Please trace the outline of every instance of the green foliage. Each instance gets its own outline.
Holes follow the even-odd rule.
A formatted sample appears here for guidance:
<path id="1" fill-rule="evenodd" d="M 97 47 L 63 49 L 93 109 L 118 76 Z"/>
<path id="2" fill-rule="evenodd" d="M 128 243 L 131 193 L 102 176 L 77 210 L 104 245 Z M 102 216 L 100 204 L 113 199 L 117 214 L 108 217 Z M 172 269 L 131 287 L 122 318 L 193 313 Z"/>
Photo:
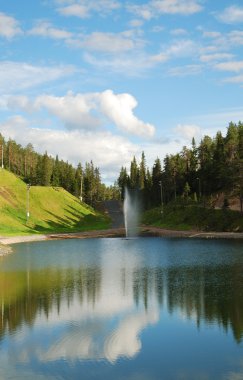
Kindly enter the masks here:
<path id="1" fill-rule="evenodd" d="M 190 191 L 191 190 L 189 185 L 187 181 L 184 187 L 183 195 L 184 195 L 187 200 L 188 198 Z"/>
<path id="2" fill-rule="evenodd" d="M 238 232 L 243 231 L 243 220 L 239 212 L 226 209 L 210 209 L 196 206 L 192 204 L 188 205 L 173 202 L 165 205 L 163 215 L 161 212 L 161 208 L 156 208 L 146 211 L 143 216 L 142 221 L 143 224 L 160 227 L 168 229 L 183 230 L 215 231 L 236 231 Z"/>

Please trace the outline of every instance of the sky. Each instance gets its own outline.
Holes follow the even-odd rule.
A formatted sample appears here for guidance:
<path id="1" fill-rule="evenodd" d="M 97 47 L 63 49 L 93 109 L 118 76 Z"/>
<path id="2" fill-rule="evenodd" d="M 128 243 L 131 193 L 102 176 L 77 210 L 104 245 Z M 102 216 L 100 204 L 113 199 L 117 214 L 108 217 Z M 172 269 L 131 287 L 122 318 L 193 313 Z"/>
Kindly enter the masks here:
<path id="1" fill-rule="evenodd" d="M 225 134 L 230 121 L 237 122 L 243 119 L 243 0 L 152 0 L 148 1 L 128 0 L 0 0 L 0 132 L 6 139 L 10 138 L 25 146 L 31 142 L 36 151 L 56 156 L 75 165 L 92 160 L 100 169 L 103 181 L 109 185 L 118 177 L 121 166 L 128 166 L 134 155 L 139 162 L 143 150 L 146 157 L 147 164 L 150 168 L 158 156 L 162 161 L 165 155 L 179 152 L 183 146 L 190 146 L 193 137 L 199 142 L 204 135 L 214 136 L 219 129 Z"/>

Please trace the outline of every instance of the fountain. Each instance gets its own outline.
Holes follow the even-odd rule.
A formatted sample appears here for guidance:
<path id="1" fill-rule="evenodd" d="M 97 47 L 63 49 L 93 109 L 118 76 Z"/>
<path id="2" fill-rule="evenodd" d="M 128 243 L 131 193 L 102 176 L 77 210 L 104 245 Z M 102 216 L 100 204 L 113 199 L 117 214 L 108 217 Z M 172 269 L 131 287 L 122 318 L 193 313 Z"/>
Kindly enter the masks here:
<path id="1" fill-rule="evenodd" d="M 125 225 L 126 237 L 128 238 L 132 237 L 136 237 L 138 234 L 138 228 L 139 204 L 137 195 L 136 191 L 132 191 L 125 188 L 125 196 L 123 208 Z"/>

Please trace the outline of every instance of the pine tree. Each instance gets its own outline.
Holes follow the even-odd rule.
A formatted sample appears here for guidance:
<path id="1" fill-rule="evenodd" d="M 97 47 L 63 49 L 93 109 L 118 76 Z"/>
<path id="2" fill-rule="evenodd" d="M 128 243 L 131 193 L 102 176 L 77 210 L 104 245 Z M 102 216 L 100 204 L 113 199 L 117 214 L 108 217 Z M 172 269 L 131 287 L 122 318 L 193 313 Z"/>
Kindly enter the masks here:
<path id="1" fill-rule="evenodd" d="M 56 155 L 56 156 L 53 167 L 52 175 L 51 180 L 52 186 L 56 187 L 60 186 L 60 168 L 58 155 Z"/>
<path id="2" fill-rule="evenodd" d="M 160 204 L 160 183 L 162 180 L 162 172 L 161 163 L 159 158 L 157 158 L 153 166 L 152 173 L 152 190 L 151 188 L 152 195 L 151 193 L 152 203 L 155 207 L 156 206 Z"/>
<path id="3" fill-rule="evenodd" d="M 138 168 L 135 156 L 134 155 L 132 162 L 131 161 L 130 172 L 130 188 L 133 189 L 138 189 L 139 185 L 139 168 Z"/>
<path id="4" fill-rule="evenodd" d="M 146 164 L 145 155 L 143 151 L 142 153 L 141 160 L 139 168 L 139 188 L 140 190 L 144 190 L 146 183 Z"/>
<path id="5" fill-rule="evenodd" d="M 122 200 L 124 199 L 125 189 L 129 184 L 129 177 L 127 173 L 127 171 L 125 167 L 122 167 L 120 171 L 120 173 L 117 182 L 120 189 L 121 194 L 121 198 Z"/>

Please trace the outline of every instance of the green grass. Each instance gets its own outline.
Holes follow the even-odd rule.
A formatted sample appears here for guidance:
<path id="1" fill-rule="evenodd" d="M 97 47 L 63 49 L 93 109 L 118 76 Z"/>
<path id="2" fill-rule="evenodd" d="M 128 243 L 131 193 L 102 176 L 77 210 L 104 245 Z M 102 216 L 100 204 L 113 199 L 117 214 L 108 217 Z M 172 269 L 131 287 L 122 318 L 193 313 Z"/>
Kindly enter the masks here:
<path id="1" fill-rule="evenodd" d="M 79 200 L 62 188 L 58 188 L 35 186 L 31 187 L 29 193 L 29 206 L 30 216 L 27 222 L 27 187 L 25 183 L 13 174 L 0 168 L 0 236 L 7 236 L 61 232 L 75 232 L 88 230 L 105 229 L 110 226 L 110 222 L 109 218 L 97 212 L 90 207 L 83 203 L 81 204 Z"/>
<path id="2" fill-rule="evenodd" d="M 147 211 L 143 214 L 142 223 L 148 225 L 155 226 L 167 229 L 184 230 L 215 231 L 234 231 L 243 232 L 243 217 L 239 212 L 230 210 L 216 209 L 205 208 L 197 205 L 183 205 L 170 203 L 172 204 L 165 205 L 163 214 L 161 214 L 161 208 L 156 208 Z"/>

